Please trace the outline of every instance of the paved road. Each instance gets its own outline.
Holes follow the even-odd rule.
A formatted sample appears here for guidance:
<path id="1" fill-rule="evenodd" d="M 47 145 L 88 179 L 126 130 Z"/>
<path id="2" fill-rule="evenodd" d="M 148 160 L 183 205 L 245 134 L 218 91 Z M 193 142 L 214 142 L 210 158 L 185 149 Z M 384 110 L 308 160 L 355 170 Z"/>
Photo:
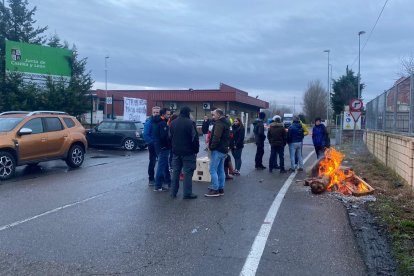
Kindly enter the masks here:
<path id="1" fill-rule="evenodd" d="M 187 201 L 180 198 L 172 199 L 165 193 L 155 193 L 147 185 L 147 151 L 126 152 L 118 150 L 90 151 L 82 169 L 67 170 L 65 163 L 59 161 L 42 164 L 42 168 L 29 171 L 21 167 L 15 180 L 0 183 L 0 275 L 79 275 L 103 274 L 148 275 L 239 275 L 245 266 L 250 251 L 255 253 L 258 247 L 253 245 L 260 229 L 270 224 L 265 218 L 277 195 L 290 176 L 254 170 L 254 145 L 250 144 L 243 151 L 242 175 L 227 183 L 224 198 L 206 198 L 202 196 L 208 187 L 206 183 L 194 182 L 194 192 L 199 195 L 199 199 Z M 257 275 L 365 275 L 365 267 L 357 250 L 344 207 L 337 201 L 329 197 L 314 196 L 300 183 L 293 181 L 282 200 L 261 255 L 248 259 L 257 265 Z M 305 145 L 304 156 L 308 155 L 314 148 Z M 301 179 L 306 175 L 300 172 L 295 179 Z M 315 159 L 313 154 L 308 163 Z M 266 151 L 265 160 L 269 157 Z"/>

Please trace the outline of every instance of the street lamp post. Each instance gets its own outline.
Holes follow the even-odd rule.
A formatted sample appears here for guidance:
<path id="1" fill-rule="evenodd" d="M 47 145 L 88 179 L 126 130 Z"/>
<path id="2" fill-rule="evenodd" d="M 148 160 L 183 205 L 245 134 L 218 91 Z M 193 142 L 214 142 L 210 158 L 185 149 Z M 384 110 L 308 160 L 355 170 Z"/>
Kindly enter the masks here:
<path id="1" fill-rule="evenodd" d="M 107 61 L 109 57 L 110 56 L 105 56 L 105 115 L 106 119 L 108 117 L 107 102 Z"/>
<path id="2" fill-rule="evenodd" d="M 359 31 L 358 34 L 359 47 L 358 58 L 358 84 L 357 82 L 358 86 L 357 88 L 358 94 L 358 99 L 362 98 L 361 97 L 360 84 L 360 36 L 363 34 L 365 34 L 365 31 Z M 354 122 L 353 137 L 353 149 L 355 149 L 355 143 L 356 131 L 356 127 L 357 121 Z"/>
<path id="3" fill-rule="evenodd" d="M 363 34 L 365 34 L 365 31 L 359 31 L 358 34 L 359 41 L 359 45 L 358 62 L 358 89 L 357 87 L 358 91 L 358 99 L 362 98 L 361 97 L 360 84 L 360 36 Z"/>
<path id="4" fill-rule="evenodd" d="M 330 65 L 329 59 L 330 57 L 330 50 L 328 49 L 323 51 L 327 53 L 328 53 L 328 70 L 327 87 L 327 100 L 326 115 L 326 119 L 327 125 L 329 122 L 329 115 L 330 97 L 330 67 L 329 69 Z"/>

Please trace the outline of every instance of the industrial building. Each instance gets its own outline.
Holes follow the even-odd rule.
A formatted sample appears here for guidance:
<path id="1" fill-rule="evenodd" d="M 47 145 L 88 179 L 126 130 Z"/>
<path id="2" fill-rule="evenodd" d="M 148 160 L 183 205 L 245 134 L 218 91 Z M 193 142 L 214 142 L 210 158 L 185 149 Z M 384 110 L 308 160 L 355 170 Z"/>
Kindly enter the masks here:
<path id="1" fill-rule="evenodd" d="M 123 118 L 124 106 L 124 97 L 142 99 L 147 100 L 147 115 L 150 116 L 152 106 L 167 107 L 174 111 L 178 111 L 182 106 L 188 106 L 193 110 L 192 114 L 195 120 L 199 120 L 203 119 L 204 115 L 209 115 L 212 108 L 219 108 L 232 117 L 237 117 L 248 114 L 249 122 L 253 121 L 260 109 L 265 109 L 269 107 L 269 103 L 258 98 L 249 96 L 247 92 L 241 90 L 222 83 L 221 82 L 219 89 L 196 89 L 174 90 L 100 90 L 90 91 L 93 96 L 93 118 L 94 123 L 98 122 L 105 117 L 110 118 Z M 109 99 L 106 112 L 105 111 L 105 97 L 112 98 Z M 88 123 L 89 118 L 84 118 Z"/>

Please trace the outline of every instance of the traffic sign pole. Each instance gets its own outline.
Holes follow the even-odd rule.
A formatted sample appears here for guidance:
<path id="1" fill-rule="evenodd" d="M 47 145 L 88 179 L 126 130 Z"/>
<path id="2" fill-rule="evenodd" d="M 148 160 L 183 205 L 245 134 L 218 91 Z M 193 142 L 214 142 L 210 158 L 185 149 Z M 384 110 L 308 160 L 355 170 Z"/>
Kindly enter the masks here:
<path id="1" fill-rule="evenodd" d="M 355 151 L 355 144 L 356 128 L 356 124 L 361 115 L 361 109 L 362 111 L 363 104 L 362 100 L 358 98 L 351 100 L 349 105 L 350 113 L 354 120 L 353 139 L 353 141 L 352 146 Z M 359 84 L 358 85 L 359 87 Z"/>

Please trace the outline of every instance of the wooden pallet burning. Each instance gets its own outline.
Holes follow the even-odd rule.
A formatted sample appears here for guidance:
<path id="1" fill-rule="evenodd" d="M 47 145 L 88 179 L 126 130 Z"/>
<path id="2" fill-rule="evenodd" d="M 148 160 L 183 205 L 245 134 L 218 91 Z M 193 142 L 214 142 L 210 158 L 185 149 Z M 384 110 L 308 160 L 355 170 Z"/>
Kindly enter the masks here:
<path id="1" fill-rule="evenodd" d="M 341 165 L 344 155 L 332 148 L 325 150 L 325 157 L 317 162 L 312 169 L 312 177 L 304 180 L 305 186 L 310 186 L 312 193 L 319 194 L 328 191 L 332 192 L 335 191 L 347 195 L 362 196 L 370 194 L 374 191 L 374 188 L 361 178 L 355 174 L 355 173 L 351 168 L 342 166 Z"/>

